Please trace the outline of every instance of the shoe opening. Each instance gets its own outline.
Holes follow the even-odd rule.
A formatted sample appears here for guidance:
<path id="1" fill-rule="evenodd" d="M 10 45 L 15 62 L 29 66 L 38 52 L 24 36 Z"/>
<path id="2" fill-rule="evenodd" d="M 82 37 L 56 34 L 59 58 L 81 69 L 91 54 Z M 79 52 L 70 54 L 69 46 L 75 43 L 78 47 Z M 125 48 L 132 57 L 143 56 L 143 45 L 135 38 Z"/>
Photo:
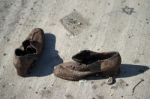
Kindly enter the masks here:
<path id="1" fill-rule="evenodd" d="M 81 51 L 81 52 L 72 57 L 72 59 L 80 63 L 86 64 L 90 64 L 99 60 L 103 60 L 108 59 L 112 57 L 117 53 L 115 52 L 102 53 L 98 53 L 87 50 L 83 51 Z"/>
<path id="2" fill-rule="evenodd" d="M 18 56 L 24 56 L 26 53 L 20 49 L 16 49 L 15 51 L 15 55 Z"/>
<path id="3" fill-rule="evenodd" d="M 31 46 L 28 46 L 26 49 L 26 53 L 28 54 L 32 54 L 36 53 L 36 49 Z"/>
<path id="4" fill-rule="evenodd" d="M 25 50 L 30 44 L 30 41 L 29 40 L 25 40 L 22 44 Z"/>

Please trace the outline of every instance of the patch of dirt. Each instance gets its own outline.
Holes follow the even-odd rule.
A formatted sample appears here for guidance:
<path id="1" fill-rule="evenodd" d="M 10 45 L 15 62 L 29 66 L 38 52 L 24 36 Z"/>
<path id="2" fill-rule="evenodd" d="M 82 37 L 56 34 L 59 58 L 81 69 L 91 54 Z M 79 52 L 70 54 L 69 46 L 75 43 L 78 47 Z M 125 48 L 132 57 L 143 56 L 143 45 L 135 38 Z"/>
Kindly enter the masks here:
<path id="1" fill-rule="evenodd" d="M 135 12 L 134 9 L 135 8 L 131 8 L 127 6 L 126 5 L 123 9 L 122 7 L 122 11 L 127 14 L 130 15 Z"/>
<path id="2" fill-rule="evenodd" d="M 93 89 L 97 89 L 97 85 L 93 85 L 92 88 Z"/>
<path id="3" fill-rule="evenodd" d="M 72 96 L 73 95 L 67 94 L 64 96 L 68 99 L 74 99 L 74 97 Z"/>
<path id="4" fill-rule="evenodd" d="M 60 21 L 64 27 L 66 29 L 72 34 L 70 35 L 74 35 L 74 36 L 80 33 L 84 28 L 88 26 L 88 23 L 86 19 L 85 21 L 85 17 L 84 19 L 81 14 L 80 14 L 75 10 L 73 10 L 73 12 L 66 16 L 61 19 L 60 20 Z"/>
<path id="5" fill-rule="evenodd" d="M 104 96 L 97 95 L 97 99 L 104 99 Z"/>
<path id="6" fill-rule="evenodd" d="M 106 84 L 106 82 L 102 82 L 100 85 L 102 86 Z"/>
<path id="7" fill-rule="evenodd" d="M 122 88 L 123 89 L 128 86 L 130 85 L 128 84 L 123 80 L 121 78 L 118 82 L 117 81 L 115 85 L 110 88 L 116 90 L 119 88 Z"/>
<path id="8" fill-rule="evenodd" d="M 4 53 L 3 52 L 3 56 L 6 56 L 8 54 Z"/>
<path id="9" fill-rule="evenodd" d="M 47 98 L 51 97 L 51 93 L 53 93 L 48 89 L 44 87 L 43 90 L 42 89 L 40 93 L 42 97 L 46 97 Z M 38 92 L 35 93 L 38 94 Z"/>
<path id="10" fill-rule="evenodd" d="M 140 62 L 139 59 L 135 59 L 133 62 L 135 63 L 139 63 Z"/>

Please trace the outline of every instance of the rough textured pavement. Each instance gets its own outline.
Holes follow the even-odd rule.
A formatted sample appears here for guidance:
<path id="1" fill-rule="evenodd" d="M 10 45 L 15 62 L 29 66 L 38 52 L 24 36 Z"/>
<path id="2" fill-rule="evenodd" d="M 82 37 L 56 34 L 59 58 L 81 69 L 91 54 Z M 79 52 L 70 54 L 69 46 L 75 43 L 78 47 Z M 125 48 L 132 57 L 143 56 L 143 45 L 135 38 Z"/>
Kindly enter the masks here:
<path id="1" fill-rule="evenodd" d="M 150 95 L 150 71 L 148 67 L 150 67 L 150 0 L 0 0 L 0 70 L 0 99 L 149 99 Z M 84 49 L 87 49 L 95 51 L 119 51 L 122 57 L 121 74 L 117 77 L 115 85 L 106 85 L 107 78 L 95 77 L 95 76 L 82 80 L 74 82 L 61 79 L 54 76 L 52 72 L 55 65 L 71 60 L 71 56 Z M 36 27 L 44 28 L 46 38 L 45 43 L 45 49 L 41 58 L 31 72 L 31 77 L 22 78 L 18 76 L 12 62 L 14 49 L 18 47 L 21 43 L 28 35 L 31 30 Z"/>

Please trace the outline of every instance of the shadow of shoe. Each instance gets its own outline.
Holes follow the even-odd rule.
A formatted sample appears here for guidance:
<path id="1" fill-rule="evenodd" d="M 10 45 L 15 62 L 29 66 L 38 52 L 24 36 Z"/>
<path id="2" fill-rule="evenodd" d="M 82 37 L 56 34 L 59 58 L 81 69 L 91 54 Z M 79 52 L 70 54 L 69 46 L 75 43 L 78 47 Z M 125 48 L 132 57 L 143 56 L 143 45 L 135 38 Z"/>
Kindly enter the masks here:
<path id="1" fill-rule="evenodd" d="M 127 64 L 123 64 L 121 65 L 120 74 L 119 73 L 118 78 L 129 77 L 138 75 L 143 73 L 149 69 L 149 67 L 147 66 L 139 65 Z"/>
<path id="2" fill-rule="evenodd" d="M 35 66 L 34 66 L 30 69 L 29 74 L 30 77 L 34 76 L 38 76 L 38 77 L 50 75 L 53 71 L 54 67 L 55 66 L 63 62 L 62 58 L 60 58 L 59 54 L 58 56 L 58 51 L 56 50 L 55 49 L 56 38 L 55 35 L 49 33 L 45 33 L 45 43 L 43 52 L 39 59 L 35 64 Z"/>
<path id="3" fill-rule="evenodd" d="M 120 72 L 118 76 L 115 78 L 119 78 L 130 77 L 135 76 L 143 73 L 147 71 L 149 68 L 148 66 L 139 65 L 127 64 L 121 64 Z M 99 73 L 86 77 L 87 80 L 95 80 L 104 79 L 107 77 L 102 77 L 100 73 Z"/>

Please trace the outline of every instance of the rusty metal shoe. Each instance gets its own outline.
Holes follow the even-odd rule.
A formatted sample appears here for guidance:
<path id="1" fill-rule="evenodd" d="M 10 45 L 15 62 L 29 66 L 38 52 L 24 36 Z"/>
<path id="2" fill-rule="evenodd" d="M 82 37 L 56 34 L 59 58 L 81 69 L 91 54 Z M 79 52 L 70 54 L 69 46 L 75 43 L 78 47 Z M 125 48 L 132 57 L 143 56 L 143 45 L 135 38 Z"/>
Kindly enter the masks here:
<path id="1" fill-rule="evenodd" d="M 69 62 L 68 62 L 60 64 L 54 68 L 54 75 L 56 75 L 58 77 L 68 80 L 79 80 L 90 75 L 96 74 L 97 73 L 101 73 L 103 76 L 112 77 L 118 74 L 120 69 L 121 59 L 119 52 L 103 52 L 101 53 L 95 52 L 88 50 L 83 50 L 72 57 L 72 59 L 75 61 Z"/>
<path id="2" fill-rule="evenodd" d="M 19 48 L 15 49 L 13 61 L 13 63 L 17 71 L 17 74 L 24 77 L 27 76 L 27 73 L 29 69 L 33 64 L 39 57 L 41 54 L 43 50 L 44 42 L 44 32 L 43 30 L 39 28 L 34 28 L 36 29 L 33 29 L 27 38 L 23 41 L 21 46 Z"/>

